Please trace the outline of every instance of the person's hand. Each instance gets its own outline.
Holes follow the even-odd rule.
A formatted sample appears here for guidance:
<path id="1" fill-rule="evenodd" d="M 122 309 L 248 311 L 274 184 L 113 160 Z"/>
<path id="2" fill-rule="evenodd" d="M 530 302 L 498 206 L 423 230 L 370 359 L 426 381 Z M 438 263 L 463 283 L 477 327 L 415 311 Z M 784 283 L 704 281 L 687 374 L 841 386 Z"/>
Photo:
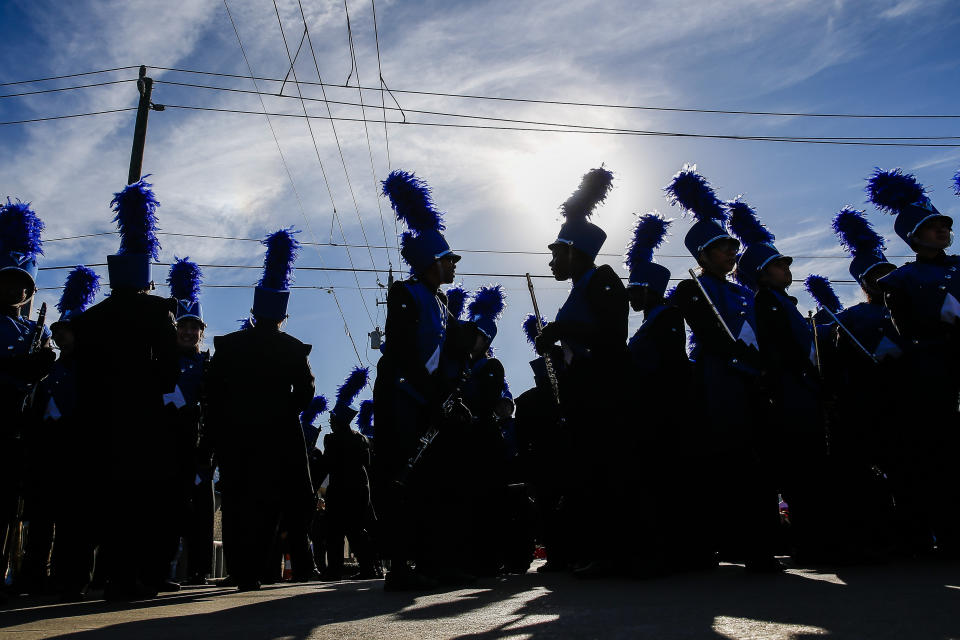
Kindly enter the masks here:
<path id="1" fill-rule="evenodd" d="M 546 355 L 550 351 L 550 347 L 556 343 L 559 339 L 559 329 L 555 321 L 546 325 L 541 329 L 541 333 L 536 339 L 535 344 L 537 352 L 542 355 Z"/>

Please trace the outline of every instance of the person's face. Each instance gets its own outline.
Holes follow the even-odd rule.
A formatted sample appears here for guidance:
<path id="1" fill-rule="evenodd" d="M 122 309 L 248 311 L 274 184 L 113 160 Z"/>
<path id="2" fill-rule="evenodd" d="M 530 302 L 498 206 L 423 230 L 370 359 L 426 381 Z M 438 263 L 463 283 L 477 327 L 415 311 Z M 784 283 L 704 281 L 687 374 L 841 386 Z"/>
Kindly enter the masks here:
<path id="1" fill-rule="evenodd" d="M 478 358 L 487 352 L 491 341 L 481 331 L 477 330 L 474 344 L 471 350 L 471 354 L 474 359 Z"/>
<path id="2" fill-rule="evenodd" d="M 628 288 L 628 297 L 632 310 L 638 312 L 643 311 L 646 307 L 649 296 L 649 288 L 646 286 L 632 286 Z"/>
<path id="3" fill-rule="evenodd" d="M 766 285 L 774 289 L 786 289 L 792 284 L 793 280 L 792 273 L 790 267 L 790 259 L 784 257 L 773 260 L 764 267 L 761 276 L 761 283 Z"/>
<path id="4" fill-rule="evenodd" d="M 938 217 L 931 220 L 924 222 L 914 234 L 914 242 L 924 247 L 936 249 L 945 249 L 951 245 L 952 241 L 952 223 L 948 218 L 942 217 Z"/>
<path id="5" fill-rule="evenodd" d="M 72 353 L 74 345 L 74 332 L 68 323 L 57 323 L 52 328 L 52 337 L 63 354 L 68 354 Z"/>
<path id="6" fill-rule="evenodd" d="M 198 348 L 203 332 L 203 324 L 192 318 L 184 318 L 177 322 L 177 342 L 179 347 L 183 349 L 194 349 Z"/>
<path id="7" fill-rule="evenodd" d="M 6 271 L 0 271 L 0 305 L 7 307 L 17 307 L 21 306 L 28 301 L 33 294 L 34 288 L 27 277 L 21 273 L 11 270 Z"/>
<path id="8" fill-rule="evenodd" d="M 429 268 L 424 275 L 427 279 L 436 281 L 440 285 L 453 283 L 456 273 L 456 263 L 454 258 L 450 253 L 436 260 Z"/>
<path id="9" fill-rule="evenodd" d="M 571 277 L 571 257 L 570 246 L 566 244 L 558 244 L 550 247 L 552 255 L 549 265 L 554 277 L 558 281 L 565 281 Z"/>
<path id="10" fill-rule="evenodd" d="M 709 272 L 726 274 L 731 273 L 736 265 L 737 252 L 739 248 L 739 243 L 734 240 L 720 240 L 713 243 L 700 253 L 700 262 Z"/>

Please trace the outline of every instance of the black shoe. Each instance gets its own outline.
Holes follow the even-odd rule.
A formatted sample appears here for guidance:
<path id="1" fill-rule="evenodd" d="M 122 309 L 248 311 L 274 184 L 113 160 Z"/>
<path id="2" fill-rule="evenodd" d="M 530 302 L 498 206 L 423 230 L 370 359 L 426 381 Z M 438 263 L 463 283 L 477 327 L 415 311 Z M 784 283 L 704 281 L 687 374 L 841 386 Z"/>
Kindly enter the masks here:
<path id="1" fill-rule="evenodd" d="M 769 556 L 748 560 L 745 565 L 746 571 L 750 573 L 761 574 L 773 574 L 782 573 L 785 569 L 784 565 L 776 558 Z"/>
<path id="2" fill-rule="evenodd" d="M 251 582 L 242 582 L 237 584 L 238 591 L 240 592 L 259 591 L 261 588 L 261 583 L 258 581 L 253 581 Z"/>
<path id="3" fill-rule="evenodd" d="M 157 584 L 156 588 L 157 592 L 162 593 L 171 593 L 180 591 L 181 587 L 180 583 L 178 583 L 172 580 L 165 580 Z"/>
<path id="4" fill-rule="evenodd" d="M 559 561 L 549 560 L 545 563 L 537 568 L 537 573 L 553 573 L 566 571 L 569 567 L 564 563 Z"/>
<path id="5" fill-rule="evenodd" d="M 582 579 L 598 579 L 610 577 L 613 573 L 608 566 L 603 563 L 597 561 L 593 561 L 576 567 L 573 571 L 573 575 L 577 578 Z"/>
<path id="6" fill-rule="evenodd" d="M 291 577 L 291 582 L 298 583 L 302 583 L 320 581 L 324 580 L 323 575 L 318 571 L 314 570 L 306 574 L 294 574 L 292 578 Z"/>
<path id="7" fill-rule="evenodd" d="M 131 601 L 151 599 L 156 597 L 158 592 L 155 588 L 149 587 L 137 581 L 136 583 L 128 585 L 123 585 L 107 584 L 104 590 L 104 599 L 108 601 Z"/>
<path id="8" fill-rule="evenodd" d="M 435 579 L 417 572 L 406 570 L 391 570 L 386 575 L 384 582 L 384 590 L 389 592 L 400 591 L 422 591 L 435 589 L 439 586 L 439 582 Z"/>
<path id="9" fill-rule="evenodd" d="M 196 574 L 189 577 L 180 584 L 183 586 L 206 586 L 212 584 L 204 576 L 199 574 Z"/>

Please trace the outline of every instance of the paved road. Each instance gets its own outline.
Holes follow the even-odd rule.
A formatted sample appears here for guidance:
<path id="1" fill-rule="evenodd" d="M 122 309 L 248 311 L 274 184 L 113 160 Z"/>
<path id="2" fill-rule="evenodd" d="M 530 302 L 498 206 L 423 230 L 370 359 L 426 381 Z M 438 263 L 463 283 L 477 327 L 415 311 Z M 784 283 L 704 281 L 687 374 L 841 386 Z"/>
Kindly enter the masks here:
<path id="1" fill-rule="evenodd" d="M 279 585 L 248 594 L 215 587 L 195 588 L 144 602 L 121 605 L 95 601 L 72 604 L 25 598 L 10 600 L 0 612 L 0 640 L 52 638 L 127 640 L 159 640 L 228 638 L 232 639 L 459 638 L 598 638 L 602 640 L 696 638 L 781 639 L 819 636 L 856 640 L 882 638 L 913 640 L 960 638 L 960 565 L 940 566 L 922 562 L 829 571 L 795 570 L 776 576 L 745 575 L 740 567 L 725 565 L 708 574 L 694 574 L 649 581 L 578 581 L 567 575 L 540 576 L 534 573 L 480 582 L 470 588 L 430 594 L 383 593 L 381 581 Z"/>

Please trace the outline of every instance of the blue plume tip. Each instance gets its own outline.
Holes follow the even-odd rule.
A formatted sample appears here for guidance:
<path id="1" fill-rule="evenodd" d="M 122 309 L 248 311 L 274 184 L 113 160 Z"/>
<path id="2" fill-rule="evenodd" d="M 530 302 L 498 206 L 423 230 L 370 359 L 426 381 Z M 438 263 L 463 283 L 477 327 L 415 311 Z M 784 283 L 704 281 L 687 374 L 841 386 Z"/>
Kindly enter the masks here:
<path id="1" fill-rule="evenodd" d="M 250 318 L 248 317 L 237 320 L 239 326 L 239 330 L 246 330 L 252 328 L 253 324 Z"/>
<path id="2" fill-rule="evenodd" d="M 905 174 L 899 168 L 888 171 L 876 168 L 868 179 L 866 190 L 870 202 L 883 211 L 895 214 L 905 207 L 909 205 L 927 200 L 925 189 L 912 174 Z"/>
<path id="3" fill-rule="evenodd" d="M 146 182 L 147 175 L 140 180 L 126 187 L 115 195 L 110 204 L 116 214 L 113 220 L 118 226 L 121 238 L 120 248 L 117 254 L 147 254 L 154 260 L 158 259 L 161 246 L 156 234 L 158 223 L 156 209 L 160 205 L 151 188 L 153 184 Z"/>
<path id="4" fill-rule="evenodd" d="M 316 395 L 310 402 L 308 406 L 301 414 L 300 419 L 302 425 L 312 426 L 319 415 L 326 411 L 328 404 L 324 395 Z"/>
<path id="5" fill-rule="evenodd" d="M 372 400 L 365 400 L 361 402 L 358 410 L 357 421 L 358 428 L 361 434 L 371 439 L 374 434 L 373 422 L 374 416 L 374 404 Z"/>
<path id="6" fill-rule="evenodd" d="M 404 222 L 409 229 L 418 234 L 428 230 L 440 231 L 444 230 L 443 215 L 434 205 L 430 189 L 427 184 L 412 173 L 400 170 L 393 170 L 382 183 L 382 193 L 389 199 L 398 220 Z"/>
<path id="7" fill-rule="evenodd" d="M 471 319 L 478 316 L 482 318 L 493 320 L 497 320 L 502 313 L 505 307 L 505 294 L 501 285 L 495 285 L 482 287 L 474 294 L 471 301 L 468 306 L 468 313 Z"/>
<path id="8" fill-rule="evenodd" d="M 960 196 L 960 170 L 958 170 L 953 177 L 954 191 L 956 195 Z"/>
<path id="9" fill-rule="evenodd" d="M 812 274 L 805 279 L 805 288 L 817 303 L 819 307 L 828 309 L 835 314 L 842 310 L 843 306 L 835 292 L 828 278 L 820 275 Z"/>
<path id="10" fill-rule="evenodd" d="M 82 311 L 93 302 L 100 288 L 100 277 L 91 269 L 82 265 L 77 265 L 67 276 L 62 294 L 59 301 L 56 305 L 57 309 L 62 313 L 69 311 Z"/>
<path id="11" fill-rule="evenodd" d="M 633 234 L 626 251 L 625 262 L 628 270 L 637 265 L 652 262 L 654 251 L 661 246 L 667 234 L 668 229 L 672 221 L 664 219 L 658 212 L 651 212 L 638 217 L 633 230 Z"/>
<path id="12" fill-rule="evenodd" d="M 0 247 L 5 253 L 16 252 L 32 257 L 43 255 L 42 244 L 42 235 L 45 225 L 31 208 L 29 203 L 24 203 L 19 200 L 12 203 L 8 197 L 7 204 L 0 207 Z"/>
<path id="13" fill-rule="evenodd" d="M 546 322 L 544 318 L 538 319 L 535 314 L 531 313 L 527 315 L 522 324 L 522 328 L 527 341 L 534 347 L 538 334 L 538 323 L 539 321 L 541 328 Z"/>
<path id="14" fill-rule="evenodd" d="M 462 285 L 457 285 L 446 290 L 448 312 L 456 319 L 460 319 L 464 311 L 468 294 Z"/>
<path id="15" fill-rule="evenodd" d="M 728 226 L 731 232 L 745 245 L 767 243 L 772 244 L 775 239 L 774 235 L 761 223 L 755 211 L 738 197 L 726 204 L 730 213 Z"/>
<path id="16" fill-rule="evenodd" d="M 612 187 L 613 173 L 602 167 L 589 170 L 583 177 L 577 189 L 560 207 L 562 215 L 568 220 L 579 219 L 586 219 L 592 216 L 596 206 L 604 201 Z"/>
<path id="17" fill-rule="evenodd" d="M 369 373 L 369 368 L 359 366 L 354 368 L 345 381 L 337 390 L 336 401 L 336 406 L 350 406 L 355 398 L 368 383 Z"/>
<path id="18" fill-rule="evenodd" d="M 257 286 L 269 289 L 280 290 L 288 289 L 292 280 L 293 265 L 299 253 L 300 245 L 294 235 L 300 232 L 291 227 L 279 229 L 260 242 L 266 246 L 263 274 Z"/>
<path id="19" fill-rule="evenodd" d="M 727 217 L 726 211 L 710 184 L 701 174 L 696 171 L 696 166 L 687 164 L 678 172 L 664 189 L 671 205 L 679 205 L 684 211 L 689 212 L 697 221 L 711 219 L 721 221 L 725 221 Z"/>
<path id="20" fill-rule="evenodd" d="M 180 300 L 189 300 L 194 301 L 199 300 L 200 291 L 202 280 L 202 273 L 200 267 L 194 262 L 189 261 L 189 257 L 181 258 L 175 257 L 175 261 L 169 270 L 167 280 L 173 298 Z"/>
<path id="21" fill-rule="evenodd" d="M 832 226 L 844 249 L 853 255 L 860 254 L 880 254 L 885 248 L 885 241 L 881 235 L 874 230 L 872 225 L 866 217 L 864 211 L 856 209 L 850 206 L 845 206 L 835 215 Z"/>

